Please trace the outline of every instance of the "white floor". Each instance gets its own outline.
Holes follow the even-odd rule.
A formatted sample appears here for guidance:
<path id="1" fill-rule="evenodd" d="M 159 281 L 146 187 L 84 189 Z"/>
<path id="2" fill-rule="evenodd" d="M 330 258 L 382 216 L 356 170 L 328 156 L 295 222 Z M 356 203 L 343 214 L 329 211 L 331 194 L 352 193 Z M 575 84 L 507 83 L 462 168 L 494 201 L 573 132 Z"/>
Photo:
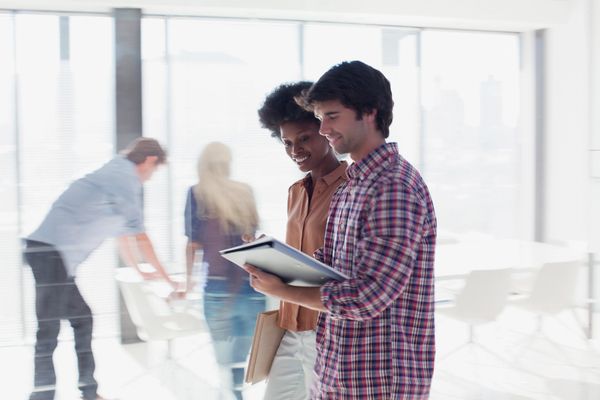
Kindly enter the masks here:
<path id="1" fill-rule="evenodd" d="M 466 325 L 441 316 L 437 317 L 437 358 L 431 400 L 600 400 L 600 339 L 587 340 L 573 315 L 567 312 L 558 317 L 545 320 L 542 333 L 536 333 L 536 319 L 530 314 L 509 307 L 497 322 L 476 328 L 476 344 L 464 345 L 468 337 Z M 218 374 L 208 336 L 201 334 L 176 340 L 173 349 L 173 359 L 167 359 L 166 343 L 142 343 L 122 346 L 114 339 L 95 339 L 94 346 L 97 363 L 97 377 L 102 395 L 110 399 L 129 400 L 155 399 L 160 400 L 204 400 L 219 399 Z M 32 373 L 32 346 L 0 347 L 0 400 L 26 400 L 31 387 Z M 57 400 L 74 400 L 79 398 L 75 389 L 76 363 L 71 341 L 60 342 L 55 357 L 58 379 Z M 245 399 L 260 399 L 265 386 L 259 384 L 246 388 Z M 600 317 L 595 325 L 600 329 Z"/>
<path id="2" fill-rule="evenodd" d="M 582 329 L 574 315 L 566 312 L 555 318 L 545 318 L 541 332 L 537 332 L 537 320 L 530 314 L 509 307 L 497 322 L 476 328 L 475 344 L 463 345 L 468 339 L 468 333 L 465 326 L 442 316 L 438 317 L 437 339 L 438 349 L 431 399 L 436 400 L 488 400 L 600 400 L 600 342 L 598 332 L 595 340 L 587 340 Z M 462 338 L 457 333 L 461 328 L 463 332 Z M 596 328 L 600 319 L 596 318 Z M 576 317 L 584 318 L 582 313 Z"/>

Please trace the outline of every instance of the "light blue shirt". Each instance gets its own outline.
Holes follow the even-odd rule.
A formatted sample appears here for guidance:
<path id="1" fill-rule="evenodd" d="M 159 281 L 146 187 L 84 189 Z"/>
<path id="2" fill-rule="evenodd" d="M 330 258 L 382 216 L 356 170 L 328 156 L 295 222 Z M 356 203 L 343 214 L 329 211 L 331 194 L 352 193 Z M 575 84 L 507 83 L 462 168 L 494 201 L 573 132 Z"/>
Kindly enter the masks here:
<path id="1" fill-rule="evenodd" d="M 69 276 L 75 276 L 76 269 L 106 238 L 127 235 L 133 235 L 144 232 L 142 204 L 142 183 L 136 172 L 135 164 L 122 156 L 117 156 L 97 170 L 73 182 L 54 203 L 39 228 L 26 238 L 52 245 L 62 254 Z"/>

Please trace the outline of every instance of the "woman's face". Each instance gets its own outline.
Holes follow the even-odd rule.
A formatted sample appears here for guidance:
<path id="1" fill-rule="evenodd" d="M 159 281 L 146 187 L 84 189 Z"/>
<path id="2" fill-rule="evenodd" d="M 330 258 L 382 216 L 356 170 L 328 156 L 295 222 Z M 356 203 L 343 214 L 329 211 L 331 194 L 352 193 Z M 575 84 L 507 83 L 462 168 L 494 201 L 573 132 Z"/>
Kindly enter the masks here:
<path id="1" fill-rule="evenodd" d="M 281 138 L 287 154 L 298 166 L 301 171 L 308 172 L 317 168 L 326 161 L 326 156 L 333 151 L 325 137 L 319 134 L 319 123 L 315 119 L 315 122 L 286 122 L 280 126 Z"/>

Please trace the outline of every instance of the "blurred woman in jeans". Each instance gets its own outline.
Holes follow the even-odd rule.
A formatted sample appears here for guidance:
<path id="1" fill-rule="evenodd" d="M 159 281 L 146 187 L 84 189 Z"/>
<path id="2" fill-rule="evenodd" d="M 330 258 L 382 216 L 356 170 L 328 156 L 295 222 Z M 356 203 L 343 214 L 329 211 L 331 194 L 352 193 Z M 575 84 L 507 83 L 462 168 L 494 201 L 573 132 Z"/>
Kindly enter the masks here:
<path id="1" fill-rule="evenodd" d="M 204 312 L 211 336 L 217 361 L 221 370 L 221 398 L 229 398 L 232 389 L 236 399 L 242 399 L 242 390 L 244 379 L 244 366 L 251 343 L 257 314 L 265 309 L 265 298 L 250 287 L 247 272 L 221 257 L 218 250 L 242 244 L 242 236 L 253 237 L 258 224 L 258 215 L 253 194 L 250 186 L 230 179 L 231 151 L 226 145 L 215 141 L 205 147 L 198 160 L 198 183 L 189 189 L 185 210 L 185 233 L 188 239 L 186 250 L 186 262 L 188 278 L 188 290 L 191 289 L 192 268 L 196 261 L 202 262 L 208 268 L 206 282 L 204 289 Z M 198 250 L 203 250 L 203 260 L 195 260 Z"/>

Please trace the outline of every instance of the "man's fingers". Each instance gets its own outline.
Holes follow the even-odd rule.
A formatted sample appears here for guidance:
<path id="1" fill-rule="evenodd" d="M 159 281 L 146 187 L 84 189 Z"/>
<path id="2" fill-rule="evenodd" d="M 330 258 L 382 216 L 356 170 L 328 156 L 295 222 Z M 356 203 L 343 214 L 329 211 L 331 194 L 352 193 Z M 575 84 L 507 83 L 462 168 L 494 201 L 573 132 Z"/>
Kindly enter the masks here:
<path id="1" fill-rule="evenodd" d="M 249 264 L 244 264 L 244 266 L 243 268 L 249 273 L 254 275 L 258 275 L 259 272 L 260 274 L 260 270 L 257 268 Z"/>

